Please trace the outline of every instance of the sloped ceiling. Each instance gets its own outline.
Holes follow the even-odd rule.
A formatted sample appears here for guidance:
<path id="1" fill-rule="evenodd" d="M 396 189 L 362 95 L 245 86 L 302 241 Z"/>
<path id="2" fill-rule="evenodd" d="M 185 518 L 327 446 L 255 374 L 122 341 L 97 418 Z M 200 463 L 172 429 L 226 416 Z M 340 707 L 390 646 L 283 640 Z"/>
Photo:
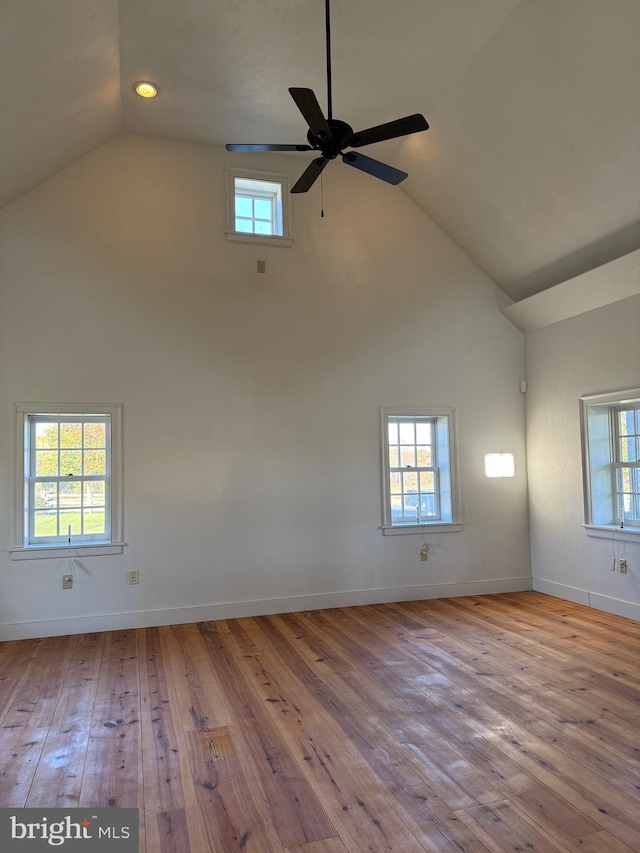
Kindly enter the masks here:
<path id="1" fill-rule="evenodd" d="M 332 0 L 334 114 L 358 129 L 421 111 L 432 125 L 429 132 L 368 148 L 366 153 L 410 172 L 402 189 L 516 301 L 640 247 L 640 2 L 634 0 Z M 6 204 L 121 131 L 209 142 L 304 142 L 304 124 L 286 89 L 291 85 L 312 87 L 325 105 L 324 0 L 88 0 L 4 0 L 0 14 L 0 158 L 0 203 Z M 133 82 L 152 78 L 162 90 L 155 101 L 142 101 L 132 93 Z M 257 155 L 256 168 L 264 167 L 266 155 Z M 299 156 L 301 172 L 309 156 Z"/>

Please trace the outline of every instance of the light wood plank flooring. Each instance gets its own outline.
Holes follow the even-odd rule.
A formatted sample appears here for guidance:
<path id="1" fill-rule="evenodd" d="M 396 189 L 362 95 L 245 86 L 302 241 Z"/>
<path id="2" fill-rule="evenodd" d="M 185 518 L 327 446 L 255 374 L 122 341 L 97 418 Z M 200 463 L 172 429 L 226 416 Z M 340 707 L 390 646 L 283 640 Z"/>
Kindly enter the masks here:
<path id="1" fill-rule="evenodd" d="M 0 806 L 134 806 L 140 809 L 141 852 L 358 853 L 365 851 L 476 853 L 483 851 L 630 853 L 640 851 L 640 624 L 535 593 L 517 593 L 331 610 L 0 644 Z"/>

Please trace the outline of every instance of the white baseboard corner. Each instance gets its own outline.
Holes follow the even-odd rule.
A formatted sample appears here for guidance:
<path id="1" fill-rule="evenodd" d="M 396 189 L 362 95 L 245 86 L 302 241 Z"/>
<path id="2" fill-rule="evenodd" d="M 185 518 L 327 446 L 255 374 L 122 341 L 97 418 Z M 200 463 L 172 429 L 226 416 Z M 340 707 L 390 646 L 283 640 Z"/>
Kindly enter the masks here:
<path id="1" fill-rule="evenodd" d="M 434 584 L 405 587 L 346 591 L 267 599 L 218 603 L 152 610 L 102 614 L 61 619 L 8 623 L 0 625 L 0 641 L 49 637 L 85 633 L 152 627 L 283 613 L 372 604 L 524 591 L 531 590 L 531 577 L 526 577 Z"/>

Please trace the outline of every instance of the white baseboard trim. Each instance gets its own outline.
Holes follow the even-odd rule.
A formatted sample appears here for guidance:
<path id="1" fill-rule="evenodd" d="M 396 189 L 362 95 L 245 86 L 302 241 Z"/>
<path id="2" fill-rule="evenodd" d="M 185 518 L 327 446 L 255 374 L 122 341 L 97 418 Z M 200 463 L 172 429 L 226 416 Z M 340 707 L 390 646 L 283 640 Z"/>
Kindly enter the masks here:
<path id="1" fill-rule="evenodd" d="M 532 582 L 533 590 L 582 605 L 589 606 L 589 593 L 584 590 L 544 579 L 534 577 Z"/>
<path id="2" fill-rule="evenodd" d="M 533 578 L 533 590 L 570 601 L 640 622 L 640 604 L 633 603 L 581 589 L 565 585 L 552 581 L 540 578 Z"/>
<path id="3" fill-rule="evenodd" d="M 590 603 L 591 607 L 616 615 L 625 617 L 640 622 L 640 605 L 613 598 L 611 597 L 593 593 L 589 593 Z"/>
<path id="4" fill-rule="evenodd" d="M 6 623 L 0 626 L 0 641 L 46 637 L 197 622 L 360 605 L 438 598 L 444 598 L 531 590 L 531 578 L 527 577 L 423 585 L 412 587 L 385 588 L 336 592 L 268 599 L 219 603 L 153 610 L 91 615 L 87 616 L 30 622 Z"/>

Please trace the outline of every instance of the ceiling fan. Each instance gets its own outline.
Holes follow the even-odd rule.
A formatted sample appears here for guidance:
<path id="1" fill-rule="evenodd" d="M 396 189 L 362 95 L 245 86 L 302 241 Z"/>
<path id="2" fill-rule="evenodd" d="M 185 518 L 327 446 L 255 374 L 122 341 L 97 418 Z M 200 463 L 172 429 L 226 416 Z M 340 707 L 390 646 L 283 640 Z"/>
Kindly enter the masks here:
<path id="1" fill-rule="evenodd" d="M 309 190 L 329 162 L 340 156 L 345 163 L 395 186 L 408 177 L 407 173 L 354 151 L 344 151 L 350 148 L 356 148 L 426 130 L 430 127 L 422 114 L 415 114 L 356 132 L 345 122 L 332 117 L 330 0 L 325 0 L 326 57 L 328 114 L 326 119 L 312 89 L 305 88 L 288 88 L 290 93 L 308 126 L 307 138 L 308 144 L 226 144 L 227 151 L 249 152 L 316 151 L 322 155 L 313 160 L 292 188 L 291 193 L 303 193 Z"/>

